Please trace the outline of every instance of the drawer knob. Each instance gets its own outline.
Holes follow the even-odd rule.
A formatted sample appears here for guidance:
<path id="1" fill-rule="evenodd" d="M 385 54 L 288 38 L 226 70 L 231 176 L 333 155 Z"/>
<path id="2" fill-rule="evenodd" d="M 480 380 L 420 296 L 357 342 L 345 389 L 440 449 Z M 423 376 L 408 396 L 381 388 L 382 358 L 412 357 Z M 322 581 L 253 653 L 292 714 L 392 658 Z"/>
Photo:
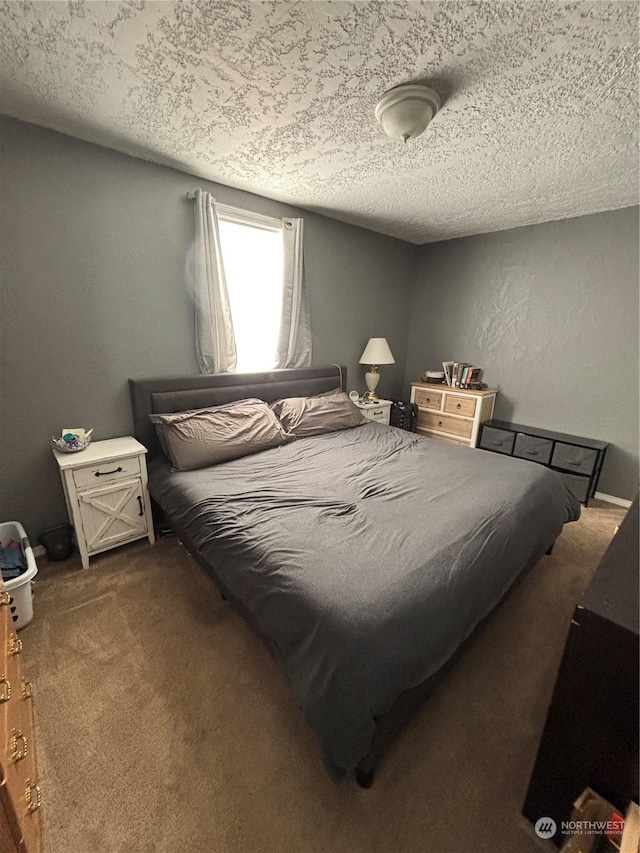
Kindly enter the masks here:
<path id="1" fill-rule="evenodd" d="M 461 405 L 459 402 L 456 406 L 456 409 L 461 409 Z"/>
<path id="2" fill-rule="evenodd" d="M 431 398 L 429 397 L 426 398 L 426 403 L 430 403 L 431 402 Z"/>
<path id="3" fill-rule="evenodd" d="M 2 687 L 2 691 L 0 694 L 0 703 L 3 703 L 7 701 L 11 698 L 11 684 L 5 675 L 0 675 L 0 684 Z"/>
<path id="4" fill-rule="evenodd" d="M 42 799 L 40 786 L 28 779 L 26 781 L 25 798 L 28 811 L 33 812 L 39 809 L 42 804 Z"/>
<path id="5" fill-rule="evenodd" d="M 2 591 L 0 594 L 0 606 L 3 605 L 9 605 L 11 602 L 11 597 L 8 591 Z"/>
<path id="6" fill-rule="evenodd" d="M 9 642 L 8 649 L 8 653 L 11 655 L 15 655 L 21 653 L 23 648 L 23 644 L 21 639 L 17 635 L 15 632 L 12 632 Z"/>
<path id="7" fill-rule="evenodd" d="M 119 467 L 112 471 L 102 472 L 98 471 L 94 472 L 96 477 L 111 475 L 115 474 L 120 473 L 123 471 L 123 467 Z"/>
<path id="8" fill-rule="evenodd" d="M 442 420 L 438 421 L 438 426 L 440 426 L 441 428 L 442 424 L 442 421 L 440 421 Z"/>
<path id="9" fill-rule="evenodd" d="M 11 759 L 17 762 L 25 758 L 28 753 L 27 737 L 18 729 L 13 729 L 9 743 L 9 747 Z"/>
<path id="10" fill-rule="evenodd" d="M 21 682 L 21 688 L 22 698 L 26 700 L 33 697 L 34 693 L 34 688 L 32 682 L 22 677 Z"/>

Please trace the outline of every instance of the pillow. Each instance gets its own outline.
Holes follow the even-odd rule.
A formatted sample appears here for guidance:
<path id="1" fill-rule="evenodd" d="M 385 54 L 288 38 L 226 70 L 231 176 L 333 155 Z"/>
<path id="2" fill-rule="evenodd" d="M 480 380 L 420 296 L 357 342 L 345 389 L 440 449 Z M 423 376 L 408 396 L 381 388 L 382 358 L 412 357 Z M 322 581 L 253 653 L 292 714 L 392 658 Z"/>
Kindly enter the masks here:
<path id="1" fill-rule="evenodd" d="M 256 399 L 245 399 L 220 406 L 167 414 L 153 414 L 149 416 L 156 427 L 159 439 L 174 468 L 179 471 L 193 470 L 227 461 L 281 445 L 293 438 L 287 434 L 269 406 L 263 401 Z"/>
<path id="2" fill-rule="evenodd" d="M 272 408 L 287 432 L 298 438 L 357 427 L 368 420 L 343 391 L 329 396 L 297 397 L 281 399 L 272 404 Z"/>

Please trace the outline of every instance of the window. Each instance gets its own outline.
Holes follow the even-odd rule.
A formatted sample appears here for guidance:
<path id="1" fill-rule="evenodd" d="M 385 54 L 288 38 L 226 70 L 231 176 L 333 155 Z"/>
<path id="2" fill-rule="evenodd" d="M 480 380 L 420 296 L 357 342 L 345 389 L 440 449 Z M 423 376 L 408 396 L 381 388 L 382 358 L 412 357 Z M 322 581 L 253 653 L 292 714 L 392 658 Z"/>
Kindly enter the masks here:
<path id="1" fill-rule="evenodd" d="M 281 319 L 283 290 L 283 248 L 282 225 L 281 221 L 216 204 L 225 274 L 233 322 L 237 353 L 237 372 L 247 372 L 269 370 L 275 367 Z"/>

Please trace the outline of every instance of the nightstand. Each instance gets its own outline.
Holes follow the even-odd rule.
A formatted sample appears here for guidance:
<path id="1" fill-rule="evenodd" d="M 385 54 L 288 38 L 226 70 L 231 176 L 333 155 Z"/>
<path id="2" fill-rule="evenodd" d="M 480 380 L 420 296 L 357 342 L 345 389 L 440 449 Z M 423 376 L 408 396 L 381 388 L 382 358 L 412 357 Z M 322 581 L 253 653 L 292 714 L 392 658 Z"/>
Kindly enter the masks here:
<path id="1" fill-rule="evenodd" d="M 380 400 L 376 403 L 363 402 L 359 400 L 353 403 L 362 411 L 364 416 L 371 420 L 388 425 L 390 422 L 390 413 L 392 401 L 388 400 Z"/>
<path id="2" fill-rule="evenodd" d="M 88 568 L 91 556 L 128 542 L 147 537 L 152 545 L 155 540 L 147 483 L 146 448 L 131 436 L 93 442 L 84 450 L 74 453 L 53 452 L 60 468 L 68 514 L 74 528 L 83 568 Z"/>

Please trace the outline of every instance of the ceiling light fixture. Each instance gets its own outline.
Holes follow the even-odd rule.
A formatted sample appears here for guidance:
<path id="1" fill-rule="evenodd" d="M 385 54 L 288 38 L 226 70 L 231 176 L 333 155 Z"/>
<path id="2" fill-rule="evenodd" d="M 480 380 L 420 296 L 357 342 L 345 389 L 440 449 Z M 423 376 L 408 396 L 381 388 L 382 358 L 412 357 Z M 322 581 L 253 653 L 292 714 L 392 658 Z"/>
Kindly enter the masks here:
<path id="1" fill-rule="evenodd" d="M 402 138 L 405 143 L 423 133 L 442 105 L 439 95 L 432 89 L 426 85 L 409 83 L 398 86 L 386 92 L 376 106 L 375 115 L 387 135 L 393 138 Z"/>

